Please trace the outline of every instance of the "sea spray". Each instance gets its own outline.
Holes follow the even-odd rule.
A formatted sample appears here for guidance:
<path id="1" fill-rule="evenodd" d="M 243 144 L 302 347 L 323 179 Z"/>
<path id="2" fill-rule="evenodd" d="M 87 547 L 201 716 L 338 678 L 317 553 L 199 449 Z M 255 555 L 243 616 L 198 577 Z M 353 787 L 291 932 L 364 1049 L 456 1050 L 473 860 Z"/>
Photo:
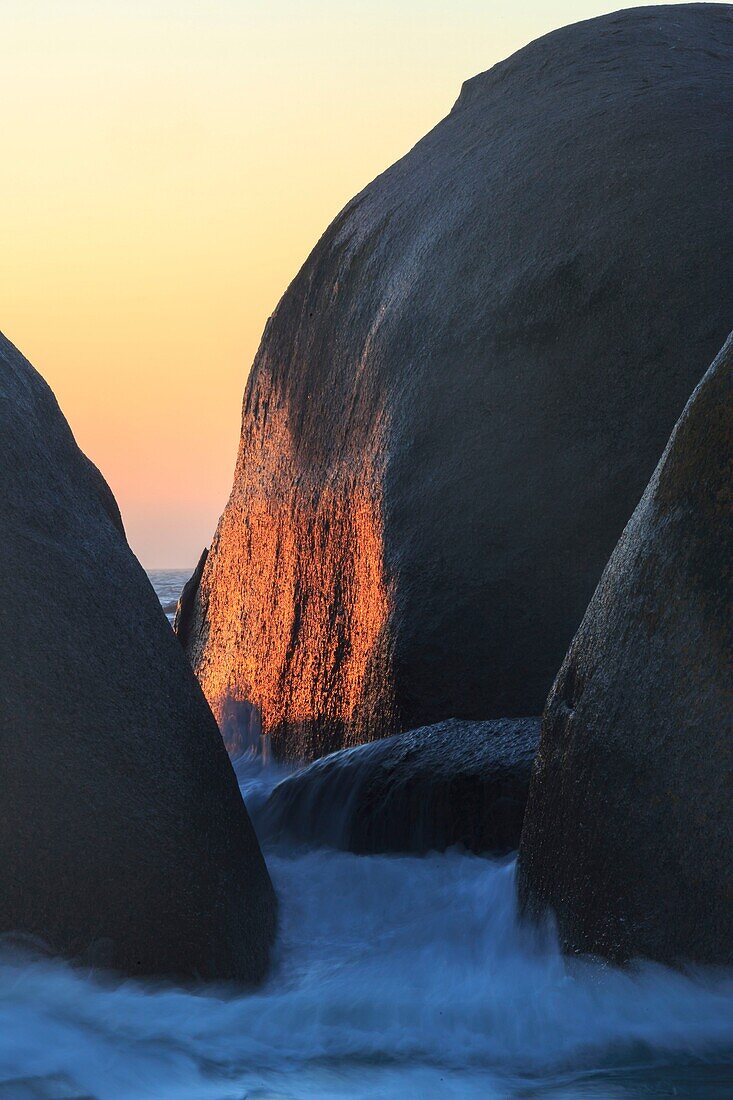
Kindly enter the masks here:
<path id="1" fill-rule="evenodd" d="M 513 860 L 494 861 L 456 852 L 422 857 L 365 857 L 327 850 L 294 853 L 283 847 L 267 851 L 268 864 L 281 901 L 281 931 L 273 975 L 261 991 L 249 996 L 211 987 L 195 990 L 114 980 L 45 959 L 27 959 L 7 951 L 0 962 L 0 1097 L 94 1096 L 104 1100 L 141 1098 L 344 1097 L 631 1097 L 684 1079 L 683 1097 L 723 1096 L 733 1085 L 733 973 L 707 970 L 683 973 L 644 963 L 620 971 L 595 962 L 563 959 L 554 944 L 517 923 Z M 261 803 L 279 774 L 240 761 L 240 782 L 251 804 Z"/>

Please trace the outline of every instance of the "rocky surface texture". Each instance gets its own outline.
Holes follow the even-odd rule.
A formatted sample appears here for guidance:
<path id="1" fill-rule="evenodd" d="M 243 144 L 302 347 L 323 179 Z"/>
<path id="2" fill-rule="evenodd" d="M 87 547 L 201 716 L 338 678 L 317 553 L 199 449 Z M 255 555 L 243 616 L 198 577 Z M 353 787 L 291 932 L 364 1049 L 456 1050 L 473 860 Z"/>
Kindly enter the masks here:
<path id="1" fill-rule="evenodd" d="M 556 31 L 466 84 L 451 113 L 409 153 L 348 204 L 319 242 L 267 325 L 244 397 L 241 444 L 231 496 L 216 534 L 193 607 L 186 649 L 214 711 L 246 700 L 258 709 L 276 756 L 297 759 L 454 716 L 470 719 L 538 713 L 610 555 L 688 397 L 729 330 L 733 300 L 733 19 L 730 7 L 707 4 L 633 9 Z"/>
<path id="2" fill-rule="evenodd" d="M 99 472 L 80 452 L 49 388 L 18 351 L 0 336 L 0 637 L 0 806 L 0 931 L 40 939 L 54 951 L 133 974 L 255 982 L 264 975 L 275 928 L 275 901 L 269 877 L 212 714 L 145 575 L 127 545 L 115 500 Z"/>
<path id="3" fill-rule="evenodd" d="M 521 843 L 519 884 L 523 904 L 531 913 L 554 910 L 566 949 L 622 959 L 638 955 L 665 961 L 733 962 L 733 501 L 733 343 L 731 339 L 692 395 L 648 487 L 613 554 L 549 697 Z"/>
<path id="4" fill-rule="evenodd" d="M 459 844 L 478 853 L 503 854 L 518 848 L 532 765 L 539 738 L 540 718 L 477 722 L 450 720 L 330 755 L 280 783 L 255 818 L 261 839 L 331 846 L 359 853 L 426 852 Z"/>
<path id="5" fill-rule="evenodd" d="M 201 554 L 193 573 L 184 586 L 177 603 L 173 625 L 176 634 L 184 648 L 187 647 L 196 597 L 208 555 L 208 548 L 205 548 Z"/>

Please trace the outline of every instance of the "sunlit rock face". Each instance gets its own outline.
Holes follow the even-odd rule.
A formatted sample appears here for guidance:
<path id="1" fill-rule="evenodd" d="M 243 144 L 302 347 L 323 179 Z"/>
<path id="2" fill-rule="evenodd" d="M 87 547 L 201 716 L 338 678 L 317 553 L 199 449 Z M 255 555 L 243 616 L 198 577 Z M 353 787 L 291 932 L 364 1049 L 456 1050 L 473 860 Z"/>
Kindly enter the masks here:
<path id="1" fill-rule="evenodd" d="M 690 398 L 646 491 L 616 547 L 548 699 L 523 830 L 520 855 L 520 892 L 526 909 L 534 913 L 554 910 L 563 942 L 568 950 L 597 953 L 617 960 L 641 955 L 659 960 L 733 963 L 733 686 L 733 336 Z"/>
<path id="2" fill-rule="evenodd" d="M 638 8 L 555 32 L 466 84 L 451 114 L 408 154 L 351 201 L 326 232 L 269 321 L 247 386 L 234 487 L 206 563 L 191 619 L 187 650 L 212 707 L 246 700 L 261 711 L 263 731 L 280 757 L 312 757 L 359 740 L 452 717 L 518 716 L 539 711 L 609 555 L 639 498 L 685 401 L 729 329 L 733 295 L 733 21 L 728 6 Z"/>
<path id="3" fill-rule="evenodd" d="M 275 929 L 275 901 L 269 877 L 213 717 L 148 580 L 127 545 L 115 500 L 98 471 L 80 452 L 49 388 L 18 351 L 0 337 L 0 736 L 0 934 L 19 933 L 74 958 L 133 974 L 252 982 L 264 977 Z"/>
<path id="4" fill-rule="evenodd" d="M 261 733 L 281 756 L 305 758 L 349 742 L 367 741 L 375 729 L 387 728 L 391 719 L 389 648 L 390 595 L 384 573 L 381 480 L 369 451 L 380 453 L 373 440 L 363 438 L 361 454 L 357 436 L 340 440 L 343 469 L 339 469 L 340 456 L 328 455 L 335 468 L 327 481 L 300 471 L 303 458 L 296 451 L 284 409 L 268 409 L 263 427 L 257 417 L 243 419 L 249 438 L 243 442 L 236 480 L 244 486 L 241 496 L 233 493 L 211 550 L 198 593 L 198 616 L 192 616 L 188 646 L 202 646 L 195 667 L 219 721 L 225 743 L 233 755 L 257 745 Z M 251 461 L 262 447 L 278 468 L 276 476 L 264 465 L 255 485 L 250 484 Z M 257 404 L 258 394 L 249 389 L 246 401 Z"/>

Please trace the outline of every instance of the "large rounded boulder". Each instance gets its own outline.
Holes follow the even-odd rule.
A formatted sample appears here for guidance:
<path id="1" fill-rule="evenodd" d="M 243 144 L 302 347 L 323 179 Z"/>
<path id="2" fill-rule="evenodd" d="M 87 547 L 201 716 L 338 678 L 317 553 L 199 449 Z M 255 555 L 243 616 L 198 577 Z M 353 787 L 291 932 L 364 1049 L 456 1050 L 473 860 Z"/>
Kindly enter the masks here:
<path id="1" fill-rule="evenodd" d="M 277 757 L 308 758 L 393 731 L 444 720 L 538 714 L 611 552 L 646 485 L 684 403 L 728 331 L 733 307 L 733 16 L 728 6 L 703 4 L 637 8 L 558 30 L 465 84 L 453 111 L 410 152 L 349 203 L 323 236 L 268 322 L 246 389 L 234 486 L 212 545 L 187 621 L 187 651 L 217 717 L 244 702 L 256 708 Z"/>
<path id="2" fill-rule="evenodd" d="M 0 680 L 0 932 L 130 974 L 253 982 L 264 976 L 275 928 L 275 900 L 269 877 L 214 718 L 145 575 L 127 545 L 115 500 L 98 471 L 80 452 L 48 386 L 9 341 L 0 336 Z"/>
<path id="3" fill-rule="evenodd" d="M 691 397 L 649 485 L 612 556 L 548 700 L 521 841 L 519 887 L 524 909 L 537 916 L 552 910 L 564 945 L 569 951 L 597 953 L 619 961 L 637 955 L 669 962 L 733 963 L 733 497 L 733 336 Z"/>

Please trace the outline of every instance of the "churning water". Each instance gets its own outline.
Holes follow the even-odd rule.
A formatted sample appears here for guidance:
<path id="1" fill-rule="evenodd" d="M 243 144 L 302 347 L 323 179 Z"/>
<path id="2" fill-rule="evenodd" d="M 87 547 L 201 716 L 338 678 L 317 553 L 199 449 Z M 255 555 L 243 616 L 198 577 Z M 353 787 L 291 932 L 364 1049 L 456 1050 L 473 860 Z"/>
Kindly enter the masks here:
<path id="1" fill-rule="evenodd" d="M 455 852 L 424 857 L 358 856 L 323 849 L 299 853 L 282 849 L 265 852 L 281 905 L 281 928 L 274 971 L 262 990 L 246 996 L 206 987 L 197 991 L 105 978 L 58 963 L 6 954 L 0 958 L 0 1097 L 197 1098 L 324 1098 L 576 1098 L 678 1097 L 698 1100 L 733 1096 L 733 973 L 709 970 L 680 973 L 646 963 L 624 970 L 561 958 L 550 936 L 538 937 L 518 924 L 514 908 L 513 861 L 493 861 Z M 244 766 L 239 769 L 243 792 L 256 817 L 273 776 Z"/>

